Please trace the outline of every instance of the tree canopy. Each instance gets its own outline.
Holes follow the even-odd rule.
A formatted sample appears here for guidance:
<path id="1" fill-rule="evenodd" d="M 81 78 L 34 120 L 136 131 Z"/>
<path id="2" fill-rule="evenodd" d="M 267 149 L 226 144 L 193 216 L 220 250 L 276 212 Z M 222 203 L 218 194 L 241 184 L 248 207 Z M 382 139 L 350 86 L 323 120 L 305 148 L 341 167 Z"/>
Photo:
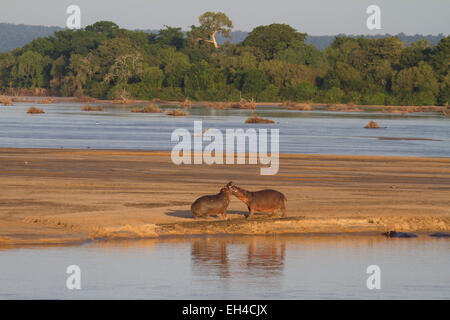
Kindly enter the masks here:
<path id="1" fill-rule="evenodd" d="M 223 37 L 231 37 L 231 32 L 233 25 L 231 21 L 225 13 L 219 12 L 216 13 L 212 12 L 206 12 L 199 17 L 199 21 L 200 25 L 199 30 L 201 35 L 202 34 L 206 35 L 210 38 L 203 41 L 212 42 L 214 46 L 217 50 L 218 46 L 216 39 L 216 35 L 220 32 Z"/>
<path id="2" fill-rule="evenodd" d="M 233 26 L 231 20 L 223 13 L 207 12 L 200 16 L 198 25 L 183 33 L 182 28 L 166 26 L 155 34 L 122 29 L 113 22 L 101 21 L 80 30 L 61 30 L 48 37 L 39 38 L 22 47 L 6 53 L 0 53 L 0 91 L 15 93 L 25 92 L 32 93 L 37 89 L 44 89 L 48 94 L 64 96 L 88 95 L 97 98 L 117 99 L 125 96 L 140 99 L 185 100 L 183 99 L 235 101 L 243 98 L 274 102 L 287 100 L 334 103 L 422 105 L 442 104 L 448 105 L 450 90 L 450 36 L 443 38 L 435 45 L 423 40 L 406 45 L 396 37 L 373 38 L 338 36 L 326 50 L 320 51 L 315 46 L 305 43 L 306 35 L 285 24 L 273 24 L 254 28 L 242 43 L 234 44 L 227 42 L 218 46 L 216 35 L 229 36 Z"/>
<path id="3" fill-rule="evenodd" d="M 306 37 L 306 33 L 300 33 L 290 26 L 286 24 L 272 24 L 267 26 L 260 26 L 251 31 L 243 43 L 244 46 L 250 46 L 258 48 L 263 52 L 266 59 L 273 59 L 277 53 L 285 49 L 298 42 L 303 43 Z"/>

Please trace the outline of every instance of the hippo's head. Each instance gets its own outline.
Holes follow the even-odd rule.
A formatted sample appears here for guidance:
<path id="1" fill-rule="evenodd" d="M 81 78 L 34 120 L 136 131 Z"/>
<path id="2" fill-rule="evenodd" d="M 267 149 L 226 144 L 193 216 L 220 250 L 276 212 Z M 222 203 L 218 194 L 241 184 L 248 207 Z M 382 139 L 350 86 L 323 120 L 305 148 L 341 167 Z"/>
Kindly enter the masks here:
<path id="1" fill-rule="evenodd" d="M 225 192 L 231 192 L 231 187 L 233 184 L 231 180 L 228 184 L 226 184 L 223 188 L 222 187 L 220 191 L 222 192 L 220 193 Z"/>
<path id="2" fill-rule="evenodd" d="M 233 184 L 230 187 L 231 194 L 235 196 L 239 199 L 247 203 L 249 196 L 248 191 L 237 186 Z"/>
<path id="3" fill-rule="evenodd" d="M 239 187 L 233 184 L 232 183 L 229 187 L 229 188 L 233 195 L 240 194 L 242 191 Z"/>

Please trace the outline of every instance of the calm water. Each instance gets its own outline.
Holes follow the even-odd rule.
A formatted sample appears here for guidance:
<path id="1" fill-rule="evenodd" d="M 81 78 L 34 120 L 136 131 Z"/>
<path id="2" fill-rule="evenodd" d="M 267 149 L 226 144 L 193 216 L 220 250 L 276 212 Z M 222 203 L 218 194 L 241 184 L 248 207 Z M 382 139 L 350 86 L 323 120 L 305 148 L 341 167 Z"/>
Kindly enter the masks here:
<path id="1" fill-rule="evenodd" d="M 0 251 L 0 299 L 232 299 L 442 299 L 450 299 L 450 239 L 434 239 L 424 235 L 414 239 L 386 239 L 381 236 L 365 236 L 343 235 L 342 236 L 248 237 L 196 238 L 180 240 L 161 240 L 127 241 L 88 244 L 81 246 L 6 250 Z M 81 291 L 66 290 L 66 267 L 74 264 L 81 268 Z M 366 286 L 366 268 L 374 264 L 381 268 L 381 290 L 368 290 Z"/>
<path id="2" fill-rule="evenodd" d="M 171 150 L 175 144 L 170 141 L 172 131 L 177 128 L 185 128 L 193 132 L 193 120 L 203 120 L 203 128 L 266 128 L 280 128 L 280 152 L 291 153 L 337 154 L 421 156 L 450 157 L 450 119 L 436 114 L 417 114 L 405 116 L 379 113 L 304 112 L 283 110 L 273 107 L 264 107 L 258 108 L 257 114 L 274 119 L 277 123 L 273 125 L 252 125 L 244 124 L 245 119 L 249 117 L 252 111 L 246 110 L 217 110 L 199 107 L 191 108 L 189 117 L 167 117 L 163 114 L 138 114 L 130 112 L 131 107 L 119 106 L 106 106 L 106 112 L 84 112 L 80 110 L 81 104 L 65 104 L 37 105 L 47 113 L 40 115 L 29 115 L 25 113 L 30 104 L 20 103 L 15 106 L 8 107 L 0 106 L 0 147 L 71 148 L 122 149 Z M 370 130 L 363 128 L 369 120 L 376 120 L 384 129 Z M 412 138 L 431 139 L 440 141 L 420 140 L 381 140 L 376 137 Z"/>

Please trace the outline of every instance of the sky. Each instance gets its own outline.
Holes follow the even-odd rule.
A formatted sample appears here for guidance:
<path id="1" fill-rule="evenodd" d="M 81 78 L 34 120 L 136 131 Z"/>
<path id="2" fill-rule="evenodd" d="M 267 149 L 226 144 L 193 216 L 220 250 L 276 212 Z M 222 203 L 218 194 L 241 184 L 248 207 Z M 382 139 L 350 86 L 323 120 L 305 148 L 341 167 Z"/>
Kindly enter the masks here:
<path id="1" fill-rule="evenodd" d="M 406 34 L 449 34 L 450 28 L 450 0 L 301 0 L 135 0 L 0 0 L 0 22 L 22 24 L 54 26 L 64 27 L 67 19 L 66 8 L 73 3 L 81 8 L 81 23 L 83 27 L 100 20 L 114 21 L 121 27 L 131 29 L 160 29 L 167 25 L 177 27 L 187 30 L 192 24 L 198 24 L 198 16 L 207 11 L 221 11 L 227 14 L 233 22 L 235 30 L 250 31 L 256 26 L 274 23 L 287 23 L 301 32 L 305 32 L 311 35 L 360 34 L 394 34 L 402 32 Z M 378 5 L 381 10 L 381 30 L 369 30 L 366 25 L 367 16 L 366 9 L 370 5 Z"/>

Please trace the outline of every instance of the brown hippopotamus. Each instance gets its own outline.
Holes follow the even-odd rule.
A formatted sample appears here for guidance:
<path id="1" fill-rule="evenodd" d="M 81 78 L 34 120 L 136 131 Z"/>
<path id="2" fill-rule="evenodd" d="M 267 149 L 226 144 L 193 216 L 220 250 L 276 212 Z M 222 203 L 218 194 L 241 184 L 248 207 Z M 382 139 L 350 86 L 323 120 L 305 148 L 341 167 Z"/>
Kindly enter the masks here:
<path id="1" fill-rule="evenodd" d="M 282 217 L 286 217 L 286 208 L 287 198 L 281 192 L 274 190 L 268 189 L 254 192 L 248 191 L 239 187 L 235 185 L 231 185 L 230 189 L 233 194 L 247 205 L 249 212 L 248 218 L 252 218 L 255 212 L 267 213 L 271 213 L 270 216 L 275 216 L 279 209 L 282 213 Z"/>
<path id="2" fill-rule="evenodd" d="M 191 205 L 191 211 L 194 218 L 202 217 L 221 214 L 223 218 L 227 218 L 226 212 L 230 202 L 232 194 L 231 193 L 230 186 L 233 184 L 230 182 L 222 188 L 218 194 L 212 195 L 206 195 L 199 198 Z"/>

